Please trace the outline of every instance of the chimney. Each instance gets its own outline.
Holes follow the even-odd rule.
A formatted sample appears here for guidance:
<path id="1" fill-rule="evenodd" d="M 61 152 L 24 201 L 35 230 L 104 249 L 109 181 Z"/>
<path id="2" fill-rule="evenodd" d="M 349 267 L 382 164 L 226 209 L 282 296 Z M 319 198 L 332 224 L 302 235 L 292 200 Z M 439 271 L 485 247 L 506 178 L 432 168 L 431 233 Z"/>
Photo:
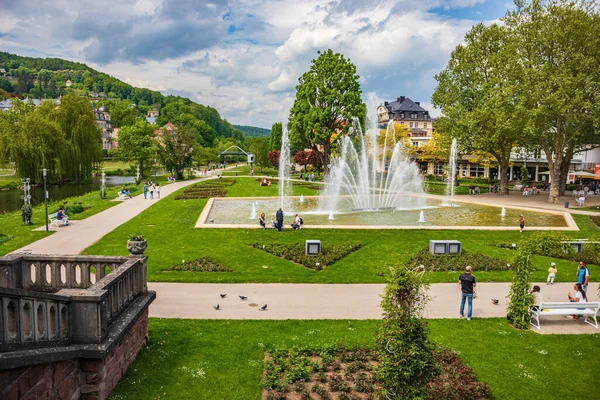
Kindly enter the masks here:
<path id="1" fill-rule="evenodd" d="M 418 104 L 416 105 L 420 106 L 420 101 L 416 101 L 415 104 Z"/>
<path id="2" fill-rule="evenodd" d="M 389 103 L 386 101 L 384 102 L 384 106 L 386 106 L 387 107 Z"/>
<path id="3" fill-rule="evenodd" d="M 400 104 L 401 103 L 407 98 L 404 96 L 399 96 L 401 97 L 397 98 L 397 100 Z"/>

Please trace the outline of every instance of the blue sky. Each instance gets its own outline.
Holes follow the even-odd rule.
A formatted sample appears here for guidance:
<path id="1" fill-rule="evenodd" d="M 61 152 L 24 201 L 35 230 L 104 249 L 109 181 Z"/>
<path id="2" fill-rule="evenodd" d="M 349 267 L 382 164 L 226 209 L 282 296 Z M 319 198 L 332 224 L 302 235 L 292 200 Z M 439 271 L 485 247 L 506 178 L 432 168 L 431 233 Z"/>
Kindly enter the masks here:
<path id="1" fill-rule="evenodd" d="M 430 108 L 430 98 L 435 86 L 434 75 L 446 65 L 450 54 L 473 24 L 483 21 L 489 23 L 503 16 L 512 4 L 511 0 L 301 0 L 124 0 L 117 2 L 105 0 L 21 0 L 12 2 L 0 2 L 0 50 L 35 57 L 59 57 L 82 62 L 134 85 L 186 96 L 203 104 L 213 106 L 232 123 L 270 127 L 273 122 L 286 120 L 294 99 L 298 77 L 307 70 L 317 51 L 330 48 L 347 56 L 357 67 L 366 103 L 392 100 L 404 94 Z"/>

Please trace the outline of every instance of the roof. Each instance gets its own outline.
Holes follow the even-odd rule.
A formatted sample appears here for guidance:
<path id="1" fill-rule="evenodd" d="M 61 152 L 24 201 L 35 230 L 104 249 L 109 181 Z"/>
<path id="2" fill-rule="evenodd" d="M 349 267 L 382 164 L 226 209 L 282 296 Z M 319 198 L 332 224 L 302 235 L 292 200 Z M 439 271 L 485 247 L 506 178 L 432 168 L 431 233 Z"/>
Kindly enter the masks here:
<path id="1" fill-rule="evenodd" d="M 409 111 L 418 112 L 426 112 L 426 110 L 409 98 L 402 96 L 396 100 L 398 101 L 394 101 L 387 104 L 388 110 L 392 112 L 400 111 L 411 112 Z"/>
<path id="2" fill-rule="evenodd" d="M 156 124 L 156 117 L 146 117 L 146 121 L 150 123 L 151 124 Z"/>

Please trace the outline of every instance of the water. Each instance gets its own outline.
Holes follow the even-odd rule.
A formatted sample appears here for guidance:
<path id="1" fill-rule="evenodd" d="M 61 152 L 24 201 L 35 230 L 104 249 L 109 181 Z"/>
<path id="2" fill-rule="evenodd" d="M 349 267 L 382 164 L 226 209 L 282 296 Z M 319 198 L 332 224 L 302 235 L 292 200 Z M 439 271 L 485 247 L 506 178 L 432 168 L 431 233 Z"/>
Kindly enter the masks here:
<path id="1" fill-rule="evenodd" d="M 506 209 L 503 207 L 502 206 L 501 214 L 500 214 L 502 218 L 506 217 Z"/>
<path id="2" fill-rule="evenodd" d="M 413 196 L 413 194 L 423 195 L 422 179 L 416 164 L 410 160 L 401 140 L 397 141 L 397 134 L 392 120 L 388 125 L 382 137 L 376 124 L 364 135 L 359 123 L 355 118 L 350 135 L 341 138 L 337 147 L 338 156 L 332 159 L 330 172 L 327 178 L 325 189 L 320 197 L 319 209 L 331 213 L 337 213 L 343 207 L 342 203 L 349 203 L 351 209 L 367 211 L 406 208 L 422 208 L 427 204 L 424 196 Z"/>
<path id="3" fill-rule="evenodd" d="M 249 218 L 250 219 L 256 219 L 256 202 L 253 202 L 252 205 L 252 209 L 251 214 Z"/>
<path id="4" fill-rule="evenodd" d="M 64 199 L 70 197 L 79 196 L 94 191 L 99 191 L 101 186 L 100 179 L 94 179 L 91 181 L 80 184 L 71 184 L 60 186 L 52 186 L 48 187 L 49 197 L 50 202 Z M 13 190 L 4 190 L 0 191 L 0 212 L 7 212 L 20 210 L 23 204 L 23 200 L 21 197 L 24 191 L 15 189 Z M 130 183 L 134 183 L 134 177 L 107 176 L 106 179 L 106 187 L 112 187 Z M 43 186 L 31 186 L 31 205 L 36 206 L 44 203 L 44 195 Z"/>
<path id="5" fill-rule="evenodd" d="M 445 201 L 446 205 L 454 205 L 455 182 L 456 178 L 456 169 L 457 147 L 457 139 L 453 137 L 451 148 L 449 163 L 448 177 L 449 179 L 448 185 L 446 187 L 445 193 L 447 200 Z"/>
<path id="6" fill-rule="evenodd" d="M 302 194 L 300 197 L 300 202 L 304 202 L 304 197 Z"/>
<path id="7" fill-rule="evenodd" d="M 421 211 L 419 217 L 419 221 L 417 222 L 421 223 L 425 223 L 424 211 Z"/>
<path id="8" fill-rule="evenodd" d="M 282 135 L 282 143 L 280 153 L 278 173 L 279 181 L 279 197 L 281 209 L 285 212 L 289 209 L 289 204 L 286 200 L 291 193 L 291 183 L 290 178 L 291 160 L 290 143 L 287 128 L 284 128 Z"/>

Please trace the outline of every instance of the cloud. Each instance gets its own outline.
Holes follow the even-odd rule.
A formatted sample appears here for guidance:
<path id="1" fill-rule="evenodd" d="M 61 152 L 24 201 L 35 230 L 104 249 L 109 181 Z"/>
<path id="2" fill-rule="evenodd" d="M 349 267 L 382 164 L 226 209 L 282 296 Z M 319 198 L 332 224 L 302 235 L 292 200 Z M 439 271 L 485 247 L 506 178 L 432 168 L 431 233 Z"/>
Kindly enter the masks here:
<path id="1" fill-rule="evenodd" d="M 213 107 L 234 123 L 270 127 L 273 122 L 286 120 L 293 102 L 298 78 L 309 69 L 311 60 L 318 56 L 317 51 L 330 49 L 342 53 L 356 65 L 364 93 L 375 92 L 380 100 L 392 100 L 401 95 L 410 97 L 426 106 L 435 87 L 434 75 L 444 67 L 451 52 L 474 22 L 468 18 L 478 17 L 480 9 L 488 19 L 498 18 L 502 14 L 492 7 L 492 0 L 294 0 L 143 0 L 21 0 L 0 2 L 0 48 L 23 55 L 61 57 L 82 62 L 134 85 L 183 96 Z"/>

